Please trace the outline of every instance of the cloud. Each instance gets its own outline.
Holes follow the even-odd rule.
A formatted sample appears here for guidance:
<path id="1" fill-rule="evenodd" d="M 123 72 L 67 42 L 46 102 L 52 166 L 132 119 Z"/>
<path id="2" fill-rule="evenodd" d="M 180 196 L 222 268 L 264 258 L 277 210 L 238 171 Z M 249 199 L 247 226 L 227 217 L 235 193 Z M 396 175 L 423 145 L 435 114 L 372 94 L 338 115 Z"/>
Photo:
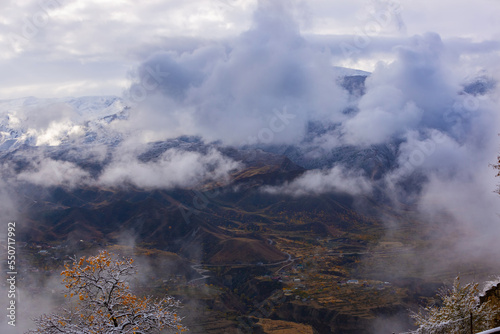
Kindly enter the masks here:
<path id="1" fill-rule="evenodd" d="M 398 154 L 398 167 L 385 179 L 390 183 L 407 176 L 415 169 L 429 173 L 443 168 L 443 156 L 460 163 L 466 158 L 455 153 L 467 147 L 467 151 L 477 149 L 477 141 L 492 140 L 478 129 L 493 125 L 487 121 L 491 107 L 474 110 L 474 103 L 488 104 L 487 98 L 462 93 L 464 81 L 478 73 L 477 62 L 493 64 L 491 60 L 499 45 L 490 41 L 474 42 L 464 38 L 443 40 L 436 32 L 410 37 L 390 33 L 370 36 L 367 47 L 357 46 L 360 52 L 371 57 L 378 53 L 392 54 L 394 61 L 379 63 L 366 82 L 366 94 L 354 100 L 338 83 L 339 70 L 332 65 L 332 59 L 338 59 L 339 44 L 352 39 L 352 35 L 333 36 L 331 40 L 304 36 L 301 31 L 309 18 L 304 4 L 281 1 L 259 1 L 247 29 L 231 39 L 196 43 L 151 54 L 130 74 L 133 82 L 125 97 L 133 106 L 129 119 L 114 123 L 114 129 L 142 143 L 185 135 L 198 135 L 209 141 L 219 140 L 226 144 L 241 146 L 255 144 L 294 144 L 306 149 L 311 145 L 321 146 L 321 152 L 348 145 L 361 147 L 385 143 L 395 138 L 402 141 Z M 167 187 L 188 185 L 187 179 L 219 177 L 203 167 L 213 163 L 222 165 L 222 175 L 235 166 L 216 152 L 205 155 L 192 152 L 168 151 L 156 161 L 145 163 L 138 160 L 132 151 L 123 151 L 119 158 L 117 154 L 101 173 L 98 183 L 113 185 L 125 182 L 139 186 L 151 187 L 158 183 Z M 44 117 L 21 117 L 38 139 L 38 144 L 60 144 L 59 138 L 81 135 L 81 130 L 63 105 L 44 110 Z M 338 177 L 343 174 L 336 168 L 307 175 L 323 192 L 339 186 Z M 358 8 L 358 23 L 369 21 L 391 6 L 390 2 L 374 1 L 365 7 L 344 7 L 348 12 Z M 59 10 L 85 17 L 96 4 L 89 7 L 62 6 Z M 310 124 L 321 124 L 325 129 L 310 142 L 304 143 Z M 388 27 L 404 30 L 403 12 L 398 11 Z M 51 161 L 36 168 L 38 174 L 48 168 L 73 169 L 74 165 L 53 166 Z M 429 157 L 425 149 L 428 144 L 437 145 L 436 153 Z M 328 187 L 323 187 L 316 180 L 324 178 Z M 426 157 L 420 166 L 418 160 L 422 154 Z M 346 108 L 355 108 L 353 113 L 345 113 Z M 86 178 L 76 170 L 75 177 Z M 448 164 L 446 170 L 451 173 L 453 166 Z M 115 4 L 108 4 L 113 10 L 117 10 Z M 439 138 L 445 138 L 445 142 L 436 143 Z M 32 180 L 37 180 L 40 175 L 34 174 Z M 61 18 L 54 14 L 55 22 Z M 354 189 L 366 189 L 359 185 Z M 192 168 L 185 167 L 192 162 Z"/>
<path id="2" fill-rule="evenodd" d="M 129 185 L 145 189 L 149 189 L 183 187 L 191 187 L 196 186 L 203 182 L 214 181 L 224 182 L 228 180 L 229 174 L 240 166 L 238 163 L 222 155 L 219 151 L 212 149 L 205 154 L 174 149 L 169 149 L 160 156 L 156 160 L 148 162 L 139 161 L 136 156 L 129 155 L 121 156 L 108 165 L 96 182 L 96 185 L 110 187 L 121 187 Z"/>
<path id="3" fill-rule="evenodd" d="M 44 103 L 38 103 L 39 101 L 35 99 L 26 99 L 23 104 L 24 105 L 11 109 L 11 112 L 18 118 L 22 119 L 22 126 L 28 129 L 33 129 L 33 131 L 43 131 L 50 127 L 53 122 L 65 122 L 71 119 L 74 114 L 72 108 L 66 104 L 55 101 L 47 101 Z"/>
<path id="4" fill-rule="evenodd" d="M 434 230 L 433 238 L 450 241 L 450 234 L 453 234 L 453 244 L 445 246 L 450 253 L 442 253 L 443 258 L 452 256 L 463 261 L 475 261 L 482 263 L 490 261 L 499 248 L 494 236 L 500 234 L 500 227 L 497 206 L 499 199 L 494 191 L 498 182 L 495 178 L 495 172 L 490 165 L 495 162 L 498 154 L 498 130 L 500 126 L 497 104 L 500 96 L 497 89 L 486 94 L 474 96 L 462 94 L 443 110 L 436 112 L 434 122 L 406 132 L 403 143 L 399 146 L 398 167 L 387 174 L 381 183 L 395 204 L 401 201 L 413 205 L 421 220 Z M 438 244 L 433 246 L 437 251 L 441 252 Z M 430 124 L 437 124 L 433 129 Z"/>
<path id="5" fill-rule="evenodd" d="M 34 168 L 20 173 L 16 176 L 18 181 L 23 181 L 46 187 L 59 186 L 73 188 L 81 185 L 90 179 L 90 174 L 73 163 L 65 161 L 60 161 L 49 159 L 45 159 L 38 162 L 34 163 Z"/>
<path id="6" fill-rule="evenodd" d="M 458 99 L 460 90 L 460 82 L 451 70 L 450 56 L 446 54 L 446 48 L 439 36 L 434 34 L 413 37 L 411 46 L 399 46 L 397 59 L 389 64 L 381 63 L 366 81 L 367 92 L 359 102 L 359 112 L 344 124 L 347 143 L 354 144 L 380 143 L 386 141 L 392 137 L 404 135 L 406 131 L 425 127 L 442 129 L 444 123 L 440 115 L 446 112 L 454 103 L 454 99 Z M 457 65 L 455 60 L 452 65 Z"/>
<path id="7" fill-rule="evenodd" d="M 101 151 L 70 150 L 59 157 L 68 160 L 57 160 L 46 156 L 48 152 L 39 152 L 40 154 L 24 154 L 17 155 L 16 159 L 21 159 L 29 164 L 20 172 L 16 173 L 14 164 L 3 164 L 2 169 L 2 174 L 9 184 L 25 182 L 44 187 L 62 187 L 72 189 L 79 187 L 91 187 L 124 188 L 131 186 L 142 189 L 169 189 L 177 187 L 194 187 L 209 182 L 215 182 L 224 183 L 228 181 L 232 172 L 242 167 L 241 163 L 228 158 L 212 147 L 206 152 L 186 151 L 182 149 L 173 148 L 169 149 L 153 160 L 143 161 L 138 158 L 144 147 L 133 147 L 123 145 L 108 158 Z M 70 161 L 78 157 L 75 161 L 81 162 L 83 157 L 87 167 L 82 167 Z M 91 164 L 99 165 L 101 170 L 88 169 Z"/>
<path id="8" fill-rule="evenodd" d="M 368 179 L 359 171 L 349 171 L 345 168 L 340 166 L 336 166 L 327 170 L 313 170 L 305 172 L 304 174 L 292 181 L 280 186 L 266 186 L 262 188 L 262 191 L 273 194 L 287 194 L 297 196 L 317 195 L 325 193 L 347 193 L 351 195 L 369 194 L 372 189 L 372 185 Z"/>
<path id="9" fill-rule="evenodd" d="M 61 0 L 49 0 L 45 1 L 29 0 L 27 1 L 4 4 L 0 19 L 0 46 L 4 51 L 0 57 L 0 69 L 7 75 L 0 80 L 4 98 L 22 97 L 28 95 L 35 95 L 45 97 L 60 97 L 66 95 L 84 95 L 119 94 L 126 86 L 125 73 L 137 60 L 137 55 L 150 48 L 163 49 L 169 44 L 181 49 L 190 44 L 190 39 L 198 42 L 207 38 L 222 38 L 247 27 L 254 2 L 249 0 L 229 7 L 220 1 L 194 1 L 179 3 L 166 2 L 156 3 L 139 3 L 131 1 L 88 1 L 84 3 Z"/>
<path id="10" fill-rule="evenodd" d="M 154 54 L 143 63 L 134 74 L 135 82 L 129 91 L 128 98 L 140 102 L 131 114 L 135 124 L 147 130 L 162 131 L 163 135 L 175 136 L 181 133 L 200 135 L 209 140 L 222 140 L 226 143 L 239 145 L 251 143 L 264 128 L 273 131 L 273 142 L 294 142 L 304 133 L 307 120 L 316 118 L 336 121 L 343 118 L 341 111 L 349 97 L 337 84 L 335 69 L 331 66 L 329 53 L 312 48 L 301 36 L 292 9 L 283 1 L 262 1 L 255 13 L 252 27 L 228 45 L 215 44 L 184 53 L 166 52 Z M 276 113 L 285 109 L 295 116 L 286 122 L 275 120 Z"/>
<path id="11" fill-rule="evenodd" d="M 393 54 L 394 61 L 379 63 L 366 82 L 366 94 L 355 100 L 339 86 L 337 78 L 340 73 L 331 63 L 338 57 L 338 43 L 353 40 L 351 35 L 331 37 L 334 45 L 325 49 L 329 41 L 302 35 L 301 31 L 307 16 L 296 9 L 303 8 L 283 1 L 260 1 L 248 29 L 232 39 L 194 44 L 187 48 L 152 53 L 130 74 L 133 82 L 125 98 L 133 105 L 129 120 L 114 123 L 116 129 L 142 143 L 185 135 L 200 135 L 207 141 L 218 140 L 231 145 L 268 144 L 295 144 L 306 148 L 310 145 L 322 146 L 320 152 L 347 145 L 360 147 L 386 143 L 395 138 L 402 141 L 398 153 L 398 167 L 386 178 L 387 182 L 396 184 L 416 169 L 429 173 L 445 168 L 442 161 L 448 159 L 460 164 L 466 157 L 457 154 L 468 141 L 477 141 L 486 135 L 477 130 L 487 123 L 488 112 L 474 109 L 474 103 L 488 104 L 487 97 L 477 97 L 462 93 L 464 81 L 478 73 L 477 61 L 490 58 L 499 46 L 489 42 L 475 42 L 465 39 L 444 40 L 436 33 L 413 36 L 370 36 L 370 44 L 358 50 L 371 56 L 377 53 Z M 224 175 L 235 166 L 213 151 L 207 156 L 192 152 L 168 151 L 156 161 L 145 163 L 138 160 L 132 151 L 124 151 L 119 158 L 115 157 L 102 173 L 97 183 L 114 185 L 124 182 L 143 187 L 152 187 L 159 184 L 166 187 L 190 185 L 186 180 L 218 177 L 202 167 L 218 160 Z M 311 173 L 306 180 L 316 184 L 319 192 L 338 188 L 344 191 L 370 189 L 362 175 L 349 175 L 349 180 L 359 178 L 359 183 L 342 188 L 339 179 L 346 172 L 336 168 L 330 170 Z M 63 113 L 43 119 L 59 119 L 45 125 L 33 119 L 40 143 L 53 143 L 63 133 L 79 133 L 79 129 L 67 126 L 67 116 Z M 389 3 L 376 1 L 357 14 L 363 23 L 385 8 Z M 308 143 L 303 142 L 311 123 L 324 125 L 325 130 Z M 425 147 L 430 144 L 438 146 L 430 158 Z M 403 29 L 403 18 L 398 13 L 396 25 Z M 352 107 L 356 112 L 345 114 L 345 110 Z M 426 157 L 420 166 L 418 160 L 422 154 Z M 454 167 L 448 164 L 445 170 L 450 173 Z M 469 144 L 467 150 L 479 148 Z M 460 54 L 465 49 L 468 57 Z M 410 160 L 410 168 L 405 167 Z"/>
<path id="12" fill-rule="evenodd" d="M 32 95 L 47 97 L 60 97 L 64 95 L 79 95 L 118 94 L 128 85 L 123 75 L 139 60 L 156 51 L 174 50 L 181 53 L 207 44 L 207 40 L 226 41 L 231 40 L 252 26 L 253 13 L 257 7 L 266 5 L 263 1 L 222 0 L 173 2 L 95 1 L 78 2 L 64 0 L 28 1 L 3 3 L 0 15 L 0 46 L 3 51 L 0 57 L 0 71 L 5 74 L 0 79 L 2 98 L 11 98 Z M 379 33 L 379 37 L 396 37 L 404 35 L 404 26 L 409 36 L 435 31 L 445 38 L 467 38 L 477 42 L 498 40 L 499 23 L 496 19 L 500 12 L 500 7 L 495 1 L 483 0 L 457 3 L 448 0 L 438 2 L 427 0 L 402 5 L 400 13 Z M 362 35 L 366 25 L 374 21 L 374 12 L 382 10 L 395 1 L 376 1 L 356 0 L 338 3 L 326 0 L 288 2 L 283 7 L 292 12 L 300 30 L 308 35 L 330 35 L 345 36 L 344 42 L 352 42 L 354 37 Z M 367 65 L 369 71 L 379 55 L 362 56 L 377 42 L 361 50 L 359 65 Z M 339 50 L 337 42 L 332 49 Z M 385 47 L 384 54 L 391 49 Z"/>
<path id="13" fill-rule="evenodd" d="M 304 35 L 301 31 L 305 18 L 298 12 L 299 4 L 279 1 L 260 1 L 249 29 L 230 40 L 207 43 L 187 51 L 173 50 L 153 53 L 131 73 L 133 83 L 125 96 L 134 106 L 131 114 L 132 122 L 122 125 L 128 131 L 135 130 L 149 140 L 160 140 L 186 134 L 200 136 L 210 141 L 219 140 L 231 145 L 260 144 L 297 144 L 304 140 L 310 122 L 318 122 L 336 130 L 322 135 L 324 142 L 334 145 L 367 145 L 385 142 L 395 136 L 403 137 L 407 131 L 425 127 L 440 129 L 446 125 L 441 116 L 460 100 L 465 78 L 477 74 L 477 58 L 486 59 L 498 51 L 500 45 L 492 41 L 477 42 L 464 38 L 442 39 L 438 33 L 426 33 L 409 37 L 398 35 L 370 34 L 326 36 Z M 332 62 L 342 63 L 351 58 L 342 51 L 342 45 L 349 45 L 355 49 L 352 59 L 372 59 L 377 56 L 388 61 L 380 61 L 366 82 L 366 94 L 358 101 L 354 100 L 339 86 L 338 77 L 348 72 L 332 66 Z M 365 9 L 365 15 L 383 31 L 394 23 L 402 29 L 401 7 L 397 11 L 391 2 L 376 1 Z M 274 123 L 276 113 L 286 109 L 292 117 L 285 123 Z M 347 116 L 344 111 L 354 106 L 359 112 Z"/>

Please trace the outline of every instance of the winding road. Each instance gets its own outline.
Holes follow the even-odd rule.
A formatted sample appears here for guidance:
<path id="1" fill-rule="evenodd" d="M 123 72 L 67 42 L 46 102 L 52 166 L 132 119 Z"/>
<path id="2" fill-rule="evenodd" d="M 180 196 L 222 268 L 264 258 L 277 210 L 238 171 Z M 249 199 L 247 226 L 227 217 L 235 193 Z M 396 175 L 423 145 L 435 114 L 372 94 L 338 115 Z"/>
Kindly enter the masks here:
<path id="1" fill-rule="evenodd" d="M 190 266 L 199 273 L 202 277 L 191 280 L 187 283 L 189 284 L 196 281 L 205 279 L 211 276 L 204 274 L 210 271 L 202 267 L 212 267 L 245 266 L 252 266 L 256 267 L 261 266 L 276 266 L 282 264 L 286 264 L 275 271 L 277 273 L 282 269 L 290 265 L 295 261 L 289 253 L 283 252 L 287 257 L 286 260 L 266 264 L 260 263 L 254 264 L 256 263 L 224 264 L 195 264 Z"/>

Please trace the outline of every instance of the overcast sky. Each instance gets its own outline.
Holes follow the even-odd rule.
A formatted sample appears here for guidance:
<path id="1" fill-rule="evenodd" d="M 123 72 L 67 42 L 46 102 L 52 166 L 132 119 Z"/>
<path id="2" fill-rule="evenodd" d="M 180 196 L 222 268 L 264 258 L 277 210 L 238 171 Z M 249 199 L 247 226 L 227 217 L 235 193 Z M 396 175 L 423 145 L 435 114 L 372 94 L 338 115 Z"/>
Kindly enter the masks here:
<path id="1" fill-rule="evenodd" d="M 6 99 L 27 96 L 52 97 L 96 95 L 120 95 L 129 84 L 128 73 L 154 52 L 163 51 L 188 52 L 208 43 L 229 43 L 252 26 L 254 12 L 259 5 L 259 0 L 169 0 L 151 1 L 111 0 L 20 0 L 16 1 L 0 0 L 0 99 Z M 406 38 L 434 31 L 447 43 L 463 49 L 465 53 L 490 52 L 498 54 L 500 35 L 500 0 L 441 0 L 403 1 L 361 0 L 340 1 L 324 0 L 284 2 L 295 18 L 300 34 L 318 45 L 330 48 L 332 53 L 341 53 L 345 56 L 332 59 L 332 65 L 353 67 L 369 71 L 373 70 L 377 61 L 389 62 L 395 57 L 391 49 Z"/>

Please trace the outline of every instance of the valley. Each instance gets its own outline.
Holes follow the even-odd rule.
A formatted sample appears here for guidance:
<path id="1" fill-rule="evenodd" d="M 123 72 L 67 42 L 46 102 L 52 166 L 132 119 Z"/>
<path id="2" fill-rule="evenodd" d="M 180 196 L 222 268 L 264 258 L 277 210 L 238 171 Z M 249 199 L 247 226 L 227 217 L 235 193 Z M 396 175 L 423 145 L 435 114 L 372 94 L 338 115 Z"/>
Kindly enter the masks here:
<path id="1" fill-rule="evenodd" d="M 425 260 L 430 233 L 411 211 L 394 210 L 368 198 L 354 198 L 343 192 L 311 197 L 265 194 L 258 188 L 269 179 L 292 178 L 301 170 L 278 160 L 278 164 L 250 168 L 234 175 L 234 184 L 222 187 L 212 184 L 191 190 L 155 191 L 96 189 L 81 189 L 74 191 L 56 189 L 44 194 L 44 200 L 34 199 L 23 232 L 26 244 L 22 252 L 32 280 L 20 284 L 40 282 L 57 275 L 68 256 L 90 254 L 104 247 L 119 254 L 132 256 L 147 267 L 141 280 L 133 283 L 140 292 L 153 295 L 171 294 L 183 302 L 182 314 L 192 333 L 235 333 L 239 330 L 249 333 L 272 333 L 273 326 L 301 326 L 316 333 L 373 333 L 381 328 L 402 332 L 412 327 L 407 313 L 435 295 L 437 289 L 459 271 L 465 276 L 486 276 L 491 273 L 487 266 L 461 264 L 425 274 L 429 267 Z M 380 217 L 398 222 L 397 227 L 387 225 Z"/>
<path id="2" fill-rule="evenodd" d="M 362 333 L 371 334 L 404 332 L 414 327 L 408 313 L 434 299 L 437 290 L 459 274 L 466 280 L 484 281 L 498 276 L 498 262 L 493 246 L 476 254 L 477 244 L 468 245 L 468 240 L 482 242 L 476 229 L 471 227 L 467 209 L 424 211 L 422 199 L 432 181 L 422 168 L 402 166 L 401 157 L 410 140 L 394 137 L 383 143 L 356 146 L 349 144 L 326 148 L 318 141 L 338 130 L 336 123 L 308 121 L 301 142 L 288 145 L 265 143 L 230 146 L 219 141 L 208 142 L 198 136 L 182 136 L 165 140 L 139 143 L 129 139 L 116 125 L 128 120 L 130 110 L 121 99 L 114 97 L 87 98 L 43 100 L 31 98 L 0 102 L 5 117 L 1 121 L 0 159 L 5 185 L 6 199 L 11 199 L 18 224 L 22 278 L 18 284 L 34 296 L 50 300 L 57 306 L 61 301 L 54 281 L 71 255 L 89 255 L 102 249 L 137 258 L 142 276 L 133 285 L 141 294 L 172 295 L 182 301 L 184 321 L 192 333 Z M 31 128 L 11 128 L 10 109 L 22 106 L 29 110 L 39 105 L 50 107 L 64 105 L 77 113 L 69 127 L 47 142 L 40 143 Z M 365 92 L 366 74 L 345 76 L 339 83 L 355 103 Z M 443 201 L 445 197 L 431 192 L 430 203 Z M 358 113 L 355 108 L 344 111 L 346 115 Z M 469 219 L 458 223 L 457 213 Z M 448 198 L 451 204 L 459 192 Z"/>

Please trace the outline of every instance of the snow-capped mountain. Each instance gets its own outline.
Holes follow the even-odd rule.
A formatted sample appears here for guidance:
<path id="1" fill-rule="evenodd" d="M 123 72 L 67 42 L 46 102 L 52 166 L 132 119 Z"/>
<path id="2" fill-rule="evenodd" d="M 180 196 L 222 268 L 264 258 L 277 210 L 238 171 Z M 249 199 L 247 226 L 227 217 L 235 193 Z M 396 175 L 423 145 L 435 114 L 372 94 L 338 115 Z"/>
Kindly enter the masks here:
<path id="1" fill-rule="evenodd" d="M 105 143 L 111 143 L 117 141 L 117 134 L 110 130 L 109 124 L 115 120 L 127 118 L 128 107 L 121 98 L 112 96 L 98 96 L 94 97 L 70 97 L 54 99 L 42 99 L 31 97 L 0 101 L 0 152 L 12 151 L 22 145 L 35 146 L 45 145 L 54 146 L 73 141 L 84 143 L 98 142 Z"/>
<path id="2" fill-rule="evenodd" d="M 97 96 L 95 97 L 72 97 L 53 99 L 42 99 L 31 97 L 0 101 L 0 156 L 5 156 L 24 147 L 40 147 L 51 152 L 52 156 L 65 160 L 63 152 L 69 149 L 79 151 L 98 145 L 113 149 L 126 135 L 114 126 L 119 120 L 128 120 L 130 108 L 123 99 L 113 96 Z M 324 134 L 336 135 L 338 124 L 310 121 L 303 137 L 299 142 L 292 144 L 253 144 L 236 147 L 236 150 L 258 150 L 276 155 L 285 156 L 294 163 L 306 169 L 328 169 L 339 165 L 352 169 L 361 171 L 372 180 L 381 178 L 386 173 L 397 166 L 399 150 L 404 139 L 394 138 L 387 142 L 367 146 L 343 145 L 332 146 L 324 145 Z M 142 152 L 136 152 L 137 158 L 146 161 L 159 156 L 169 149 L 175 148 L 181 151 L 205 153 L 214 147 L 227 157 L 228 148 L 219 143 L 205 143 L 202 138 L 185 136 L 151 144 L 144 147 Z M 365 80 L 371 74 L 361 71 L 338 68 L 338 83 L 351 95 L 353 108 L 345 111 L 346 115 L 356 114 L 358 101 L 365 93 Z M 491 80 L 480 77 L 464 85 L 464 94 L 483 95 L 496 85 Z"/>
<path id="3" fill-rule="evenodd" d="M 109 145 L 116 144 L 123 135 L 113 129 L 112 123 L 117 120 L 124 120 L 128 118 L 129 107 L 124 99 L 114 96 L 87 96 L 83 97 L 45 98 L 28 97 L 8 100 L 0 100 L 0 153 L 4 154 L 17 149 L 23 145 L 32 146 L 47 146 L 56 147 L 62 144 L 90 144 L 97 143 Z M 348 91 L 355 100 L 364 94 L 364 82 L 369 72 L 340 67 L 334 67 L 334 75 L 337 79 L 338 84 Z M 315 137 L 314 130 L 307 135 Z M 323 126 L 319 126 L 317 131 L 322 131 Z M 347 114 L 354 110 L 346 110 Z"/>

